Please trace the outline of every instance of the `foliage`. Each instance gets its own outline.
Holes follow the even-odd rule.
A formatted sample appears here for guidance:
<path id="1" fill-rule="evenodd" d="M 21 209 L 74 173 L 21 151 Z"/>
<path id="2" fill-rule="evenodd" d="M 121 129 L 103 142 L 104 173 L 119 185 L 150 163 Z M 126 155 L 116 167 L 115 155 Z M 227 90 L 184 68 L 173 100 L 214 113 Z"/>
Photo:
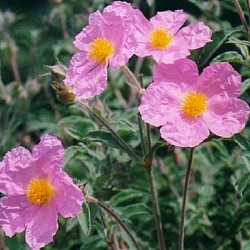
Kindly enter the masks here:
<path id="1" fill-rule="evenodd" d="M 86 189 L 95 197 L 113 208 L 135 234 L 144 249 L 157 249 L 156 233 L 148 183 L 145 169 L 136 162 L 128 151 L 111 132 L 85 109 L 78 104 L 66 105 L 58 101 L 55 93 L 51 86 L 51 79 L 45 66 L 55 64 L 58 59 L 67 66 L 75 50 L 72 44 L 74 36 L 88 23 L 88 14 L 107 5 L 110 1 L 79 1 L 69 0 L 63 1 L 49 0 L 39 11 L 39 5 L 31 9 L 25 10 L 14 1 L 12 6 L 6 2 L 0 3 L 0 59 L 1 66 L 0 91 L 0 155 L 3 156 L 10 148 L 20 145 L 31 148 L 38 140 L 41 134 L 48 133 L 55 135 L 62 139 L 66 147 L 65 168 L 78 183 L 87 183 Z M 198 147 L 195 154 L 187 207 L 186 234 L 185 243 L 187 249 L 227 249 L 250 249 L 250 219 L 249 215 L 250 199 L 250 129 L 248 124 L 242 134 L 229 139 L 214 138 Z M 97 98 L 91 100 L 91 105 L 100 116 L 104 117 L 115 132 L 132 147 L 137 155 L 153 162 L 153 169 L 156 181 L 165 239 L 168 249 L 177 249 L 179 218 L 184 177 L 188 152 L 177 148 L 172 148 L 160 139 L 157 129 L 151 128 L 153 150 L 146 155 L 142 147 L 138 124 L 138 97 L 136 92 L 126 84 L 126 80 L 121 71 L 109 71 L 109 87 Z M 134 1 L 148 15 L 152 12 L 161 10 L 183 8 L 190 16 L 189 21 L 200 20 L 207 24 L 213 31 L 213 41 L 198 51 L 193 52 L 190 57 L 197 62 L 200 70 L 212 62 L 227 61 L 242 75 L 243 87 L 241 98 L 250 102 L 250 57 L 249 52 L 250 40 L 231 1 L 203 1 L 199 0 L 177 1 L 142 1 Z M 121 248 L 127 245 L 129 249 L 133 249 L 133 243 L 115 220 L 92 203 L 77 218 L 66 220 L 61 217 L 59 232 L 45 249 L 49 250 L 56 249 L 113 249 L 115 242 L 119 242 Z M 153 61 L 147 58 L 140 63 L 145 87 L 151 80 Z M 17 235 L 11 239 L 4 237 L 5 244 L 11 249 L 27 249 L 22 235 Z M 134 57 L 129 66 L 132 70 L 140 61 Z M 246 10 L 245 1 L 240 1 L 240 5 Z M 81 221 L 80 226 L 77 219 Z"/>

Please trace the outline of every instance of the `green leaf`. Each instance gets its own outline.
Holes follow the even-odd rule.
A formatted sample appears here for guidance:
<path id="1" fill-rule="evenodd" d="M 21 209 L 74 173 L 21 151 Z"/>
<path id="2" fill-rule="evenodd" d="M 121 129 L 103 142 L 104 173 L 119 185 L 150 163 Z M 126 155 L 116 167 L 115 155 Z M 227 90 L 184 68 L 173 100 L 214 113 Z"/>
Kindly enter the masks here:
<path id="1" fill-rule="evenodd" d="M 113 206 L 117 207 L 120 206 L 124 206 L 122 205 L 126 204 L 141 200 L 144 198 L 145 194 L 144 192 L 144 194 L 138 191 L 133 190 L 128 188 L 121 191 L 117 194 L 113 196 L 111 201 L 113 205 Z"/>
<path id="2" fill-rule="evenodd" d="M 125 221 L 126 219 L 128 220 L 139 215 L 144 215 L 145 217 L 145 214 L 150 214 L 149 208 L 145 205 L 143 204 L 134 204 L 132 205 L 126 206 L 123 211 L 121 215 L 121 219 L 122 217 Z"/>
<path id="3" fill-rule="evenodd" d="M 124 150 L 123 144 L 122 146 L 119 141 L 109 132 L 103 131 L 93 131 L 88 133 L 87 133 L 84 138 L 85 139 L 89 141 L 97 142 L 101 142 L 102 143 L 108 147 L 118 148 L 119 149 Z"/>
<path id="4" fill-rule="evenodd" d="M 81 140 L 83 135 L 82 134 L 80 131 L 74 128 L 70 127 L 66 127 L 65 129 L 64 127 L 65 132 L 70 136 L 75 139 L 79 141 Z"/>
<path id="5" fill-rule="evenodd" d="M 83 232 L 87 237 L 90 233 L 91 229 L 91 215 L 90 210 L 88 204 L 89 203 L 84 203 L 83 208 L 83 209 L 77 216 L 78 221 Z"/>
<path id="6" fill-rule="evenodd" d="M 229 52 L 225 52 L 215 57 L 212 62 L 223 62 L 221 61 L 235 63 L 246 64 L 245 60 L 243 59 L 242 55 L 241 55 L 238 53 L 234 51 L 227 51 Z"/>
<path id="7" fill-rule="evenodd" d="M 157 149 L 161 147 L 166 145 L 166 142 L 162 141 L 157 141 L 153 146 L 151 149 L 147 154 L 144 159 L 145 163 L 147 164 L 147 163 L 151 164 L 152 160 Z"/>
<path id="8" fill-rule="evenodd" d="M 198 63 L 201 66 L 203 66 L 208 63 L 208 62 L 211 58 L 217 51 L 227 40 L 230 36 L 234 35 L 241 31 L 235 30 L 222 30 L 220 31 L 214 32 L 211 39 L 212 39 L 212 42 L 208 43 L 203 49 L 199 58 Z"/>
<path id="9" fill-rule="evenodd" d="M 136 154 L 138 157 L 138 158 L 142 156 L 139 153 L 139 152 L 132 152 L 127 148 L 122 145 L 117 138 L 110 133 L 111 132 L 101 131 L 92 131 L 85 135 L 84 139 L 95 142 L 100 142 L 107 146 L 108 147 L 116 148 L 121 150 L 125 152 L 133 159 L 137 160 L 135 157 Z M 133 153 L 135 154 L 133 155 L 132 153 Z"/>
<path id="10" fill-rule="evenodd" d="M 248 79 L 246 79 L 242 84 L 242 89 L 241 94 L 242 94 L 250 88 L 250 78 Z"/>
<path id="11" fill-rule="evenodd" d="M 235 134 L 233 138 L 236 143 L 244 150 L 246 150 L 250 152 L 250 143 L 248 139 L 240 134 Z"/>
<path id="12" fill-rule="evenodd" d="M 241 196 L 242 196 L 242 195 L 244 191 L 247 187 L 248 186 L 249 186 L 250 177 L 250 173 L 248 173 L 244 175 L 236 184 L 237 189 Z"/>
<path id="13" fill-rule="evenodd" d="M 66 166 L 72 158 L 76 156 L 76 154 L 80 151 L 80 147 L 78 146 L 69 146 L 71 147 L 67 147 L 64 155 L 64 166 Z"/>

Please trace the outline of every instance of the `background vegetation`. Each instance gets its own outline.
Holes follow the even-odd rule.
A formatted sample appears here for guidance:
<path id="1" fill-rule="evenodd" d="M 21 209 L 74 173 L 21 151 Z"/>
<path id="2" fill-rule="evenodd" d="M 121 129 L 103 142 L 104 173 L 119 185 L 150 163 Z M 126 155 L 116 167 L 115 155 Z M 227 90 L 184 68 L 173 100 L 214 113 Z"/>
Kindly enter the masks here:
<path id="1" fill-rule="evenodd" d="M 68 105 L 59 102 L 54 91 L 51 87 L 51 78 L 45 65 L 55 65 L 58 59 L 67 66 L 75 50 L 72 44 L 75 35 L 88 23 L 88 14 L 100 9 L 112 2 L 107 0 L 59 0 L 35 1 L 1 0 L 0 8 L 0 158 L 12 147 L 22 145 L 31 149 L 39 140 L 41 134 L 50 133 L 62 139 L 67 150 L 65 158 L 65 168 L 78 182 L 87 182 L 87 188 L 93 196 L 105 202 L 117 212 L 125 223 L 135 232 L 144 249 L 157 249 L 156 233 L 147 179 L 144 169 L 132 161 L 129 156 L 120 149 L 107 131 L 86 112 L 76 104 Z M 226 140 L 216 139 L 202 145 L 196 150 L 190 187 L 187 213 L 185 245 L 187 250 L 212 249 L 225 250 L 250 249 L 250 183 L 250 144 L 249 140 L 250 128 L 248 124 L 242 134 Z M 232 0 L 212 0 L 208 1 L 196 0 L 157 0 L 137 0 L 132 3 L 140 8 L 147 17 L 154 15 L 157 11 L 183 9 L 189 14 L 189 21 L 201 20 L 213 30 L 213 41 L 204 48 L 191 54 L 191 58 L 197 62 L 201 70 L 214 61 L 229 61 L 242 76 L 243 82 L 242 98 L 249 102 L 250 70 L 250 59 L 249 52 L 250 40 L 242 24 Z M 177 249 L 179 218 L 187 151 L 170 147 L 164 142 L 156 153 L 154 160 L 154 172 L 156 180 L 166 242 L 168 249 Z M 94 205 L 90 203 L 91 221 L 82 231 L 76 219 L 66 220 L 60 218 L 60 229 L 53 242 L 46 247 L 47 250 L 58 249 L 66 250 L 86 249 L 133 249 L 133 245 L 119 226 L 112 218 L 100 210 Z M 97 111 L 106 118 L 121 137 L 128 141 L 138 152 L 142 151 L 138 131 L 138 120 L 137 107 L 139 99 L 136 93 L 126 83 L 121 71 L 109 71 L 109 88 L 91 102 Z M 141 68 L 145 86 L 150 83 L 153 61 L 148 58 L 143 61 L 133 57 L 129 66 L 132 70 Z M 22 250 L 27 249 L 22 233 L 10 239 L 2 235 L 1 244 L 12 250 Z M 156 143 L 159 139 L 158 131 L 152 127 L 152 142 Z M 247 19 L 248 11 L 246 1 L 242 0 L 240 4 Z"/>

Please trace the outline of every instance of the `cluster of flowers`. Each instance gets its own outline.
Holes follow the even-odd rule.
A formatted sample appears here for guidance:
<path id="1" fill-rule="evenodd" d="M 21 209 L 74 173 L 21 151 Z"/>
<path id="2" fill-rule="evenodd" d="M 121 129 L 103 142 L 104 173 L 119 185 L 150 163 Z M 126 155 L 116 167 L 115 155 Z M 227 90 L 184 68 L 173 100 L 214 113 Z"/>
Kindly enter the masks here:
<path id="1" fill-rule="evenodd" d="M 182 28 L 188 16 L 181 10 L 160 12 L 148 21 L 139 10 L 135 9 L 128 3 L 117 1 L 104 9 L 103 14 L 98 11 L 90 15 L 89 24 L 76 37 L 74 44 L 80 51 L 73 56 L 64 84 L 72 88 L 77 99 L 84 99 L 93 97 L 99 94 L 107 87 L 107 67 L 117 69 L 125 65 L 134 54 L 140 57 L 152 56 L 157 64 L 153 73 L 154 82 L 149 86 L 143 94 L 139 111 L 144 121 L 154 126 L 160 127 L 161 137 L 171 144 L 183 147 L 195 147 L 207 138 L 211 132 L 219 136 L 228 137 L 241 131 L 246 123 L 249 112 L 249 107 L 247 103 L 237 98 L 241 92 L 241 76 L 227 63 L 217 63 L 206 68 L 199 77 L 196 62 L 184 58 L 190 54 L 190 50 L 200 48 L 210 41 L 211 35 L 210 29 L 200 22 L 191 24 Z M 34 249 L 39 249 L 52 241 L 58 227 L 57 221 L 58 213 L 65 217 L 71 217 L 80 212 L 84 198 L 80 189 L 76 186 L 68 175 L 62 171 L 64 150 L 60 141 L 55 137 L 48 135 L 44 135 L 39 143 L 34 149 L 32 154 L 23 147 L 16 148 L 7 153 L 0 165 L 0 192 L 6 195 L 0 202 L 0 224 L 9 237 L 26 229 L 26 241 Z"/>
<path id="2" fill-rule="evenodd" d="M 159 12 L 148 21 L 139 10 L 135 9 L 128 3 L 117 1 L 105 8 L 102 14 L 98 11 L 89 16 L 89 25 L 82 30 L 76 37 L 74 43 L 79 52 L 75 54 L 71 60 L 70 67 L 66 75 L 65 84 L 71 88 L 78 99 L 90 98 L 99 94 L 107 87 L 107 67 L 116 69 L 125 65 L 133 54 L 141 57 L 152 56 L 157 64 L 153 73 L 153 82 L 143 94 L 139 111 L 144 121 L 154 126 L 161 127 L 160 132 L 162 137 L 172 145 L 184 147 L 195 147 L 207 138 L 211 132 L 218 136 L 229 137 L 241 131 L 246 123 L 249 112 L 249 107 L 247 103 L 237 98 L 241 92 L 241 76 L 227 63 L 217 63 L 206 68 L 199 77 L 197 65 L 192 61 L 185 58 L 189 55 L 191 50 L 203 47 L 206 43 L 211 41 L 211 30 L 201 22 L 193 23 L 181 28 L 187 19 L 187 15 L 182 10 Z"/>

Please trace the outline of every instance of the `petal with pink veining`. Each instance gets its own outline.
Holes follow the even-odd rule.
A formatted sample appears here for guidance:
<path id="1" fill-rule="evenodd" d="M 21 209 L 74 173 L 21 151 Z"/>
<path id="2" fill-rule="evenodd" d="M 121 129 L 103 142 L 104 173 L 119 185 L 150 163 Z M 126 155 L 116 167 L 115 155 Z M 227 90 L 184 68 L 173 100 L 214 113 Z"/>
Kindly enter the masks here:
<path id="1" fill-rule="evenodd" d="M 102 34 L 100 27 L 101 28 L 103 24 L 103 19 L 101 14 L 99 11 L 95 11 L 97 12 L 90 14 L 89 19 L 89 25 L 84 28 L 83 29 L 75 38 L 74 42 L 75 47 L 84 52 L 87 52 L 89 49 L 90 44 L 97 38 L 103 35 Z"/>
<path id="2" fill-rule="evenodd" d="M 63 156 L 65 151 L 60 140 L 57 138 L 53 136 L 47 134 L 42 136 L 39 144 L 34 147 L 32 155 L 33 157 L 33 162 L 32 164 L 34 168 L 38 167 L 45 170 L 45 171 L 49 168 L 54 168 L 58 169 L 62 168 L 63 164 Z"/>
<path id="3" fill-rule="evenodd" d="M 12 195 L 23 194 L 23 191 L 30 179 L 34 174 L 34 171 L 30 167 L 32 160 L 31 155 L 29 151 L 23 147 L 18 147 L 11 150 L 5 155 L 3 160 L 0 164 L 0 191 L 5 194 Z"/>
<path id="4" fill-rule="evenodd" d="M 28 224 L 26 230 L 25 237 L 26 241 L 32 249 L 38 249 L 43 247 L 49 243 L 53 241 L 53 237 L 56 233 L 58 229 L 57 216 L 58 218 L 57 213 L 54 207 L 52 206 L 40 206 L 37 211 L 33 218 Z"/>
<path id="5" fill-rule="evenodd" d="M 178 10 L 174 11 L 170 11 L 158 12 L 157 13 L 154 17 L 153 16 L 150 20 L 151 25 L 152 24 L 154 28 L 164 28 L 171 32 L 173 36 L 177 32 L 185 22 L 188 16 L 182 11 L 184 10 Z"/>
<path id="6" fill-rule="evenodd" d="M 177 84 L 178 85 L 183 85 L 183 88 L 186 89 L 192 88 L 192 86 L 197 84 L 198 78 L 198 69 L 194 61 L 187 59 L 181 59 L 172 64 L 158 64 L 154 69 L 153 73 L 153 77 L 155 82 L 162 82 L 160 81 L 169 82 L 173 82 Z"/>
<path id="7" fill-rule="evenodd" d="M 181 87 L 176 84 L 169 82 L 161 82 L 159 83 L 152 83 L 146 90 L 143 94 L 141 103 L 138 109 L 141 115 L 143 120 L 148 123 L 155 126 L 160 126 L 165 124 L 178 110 L 180 106 L 180 102 L 182 94 Z"/>
<path id="8" fill-rule="evenodd" d="M 183 28 L 179 31 L 177 33 L 175 37 L 175 42 L 181 47 L 185 47 L 189 49 L 195 49 L 203 47 L 205 44 L 211 41 L 211 37 L 212 33 L 210 29 L 201 22 L 197 22 L 199 23 L 193 23 Z"/>
<path id="9" fill-rule="evenodd" d="M 179 114 L 180 115 L 176 115 L 176 117 L 164 124 L 160 130 L 161 137 L 171 144 L 176 146 L 185 147 L 193 147 L 197 146 L 205 140 L 209 135 L 209 130 L 207 126 L 201 117 L 196 118 L 195 120 L 190 120 Z"/>
<path id="10" fill-rule="evenodd" d="M 84 202 L 84 198 L 82 193 L 80 189 L 74 184 L 72 180 L 66 173 L 62 172 L 57 172 L 56 177 L 55 175 L 53 184 L 57 190 L 61 190 L 60 191 L 55 197 L 53 200 L 57 209 L 57 212 L 61 214 L 64 217 L 72 217 L 79 213 L 81 211 L 82 207 L 82 203 Z"/>
<path id="11" fill-rule="evenodd" d="M 71 60 L 70 67 L 66 74 L 65 84 L 73 88 L 74 93 L 78 99 L 85 99 L 93 97 L 99 94 L 106 88 L 107 84 L 107 64 L 98 64 L 92 60 L 88 60 L 88 55 L 84 52 L 79 52 L 73 56 Z"/>
<path id="12" fill-rule="evenodd" d="M 241 77 L 233 68 L 229 63 L 225 62 L 221 62 L 219 63 L 215 63 L 205 68 L 199 78 L 199 86 L 196 88 L 200 91 L 204 93 L 210 98 L 215 95 L 226 93 L 227 96 L 232 97 L 236 97 L 240 96 L 242 83 L 241 82 Z"/>
<path id="13" fill-rule="evenodd" d="M 224 137 L 230 137 L 236 133 L 238 133 L 244 128 L 248 118 L 249 112 L 250 114 L 250 109 L 247 103 L 239 99 L 235 98 L 217 97 L 216 100 L 210 99 L 210 106 L 208 112 L 204 115 L 204 119 L 211 132 L 219 136 Z"/>
<path id="14" fill-rule="evenodd" d="M 8 196 L 0 199 L 0 224 L 3 228 L 6 234 L 10 237 L 11 237 L 16 233 L 22 232 L 25 228 L 27 224 L 28 223 L 33 220 L 33 217 L 36 212 L 36 207 L 31 205 L 28 201 L 25 195 L 15 195 L 11 196 Z"/>

